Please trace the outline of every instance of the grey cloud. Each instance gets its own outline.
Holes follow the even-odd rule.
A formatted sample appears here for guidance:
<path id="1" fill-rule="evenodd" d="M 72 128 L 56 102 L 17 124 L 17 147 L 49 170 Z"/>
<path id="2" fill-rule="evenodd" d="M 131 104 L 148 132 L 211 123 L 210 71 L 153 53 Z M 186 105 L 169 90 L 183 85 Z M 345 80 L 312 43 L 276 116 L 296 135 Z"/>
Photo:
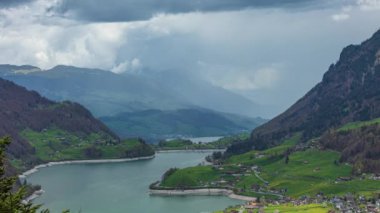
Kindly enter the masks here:
<path id="1" fill-rule="evenodd" d="M 23 3 L 27 3 L 32 1 L 34 0 L 0 0 L 0 8 L 3 7 L 11 7 L 16 6 Z"/>
<path id="2" fill-rule="evenodd" d="M 320 0 L 180 0 L 127 0 L 123 1 L 117 0 L 97 1 L 96 3 L 92 0 L 64 0 L 54 8 L 57 13 L 61 15 L 66 15 L 70 18 L 89 21 L 111 22 L 126 21 L 146 20 L 159 13 L 183 13 L 197 11 L 206 12 L 240 10 L 250 8 L 266 8 L 270 7 L 283 8 L 292 8 L 321 6 L 321 2 Z M 328 2 L 329 5 L 336 0 L 325 1 L 323 0 L 322 2 Z"/>

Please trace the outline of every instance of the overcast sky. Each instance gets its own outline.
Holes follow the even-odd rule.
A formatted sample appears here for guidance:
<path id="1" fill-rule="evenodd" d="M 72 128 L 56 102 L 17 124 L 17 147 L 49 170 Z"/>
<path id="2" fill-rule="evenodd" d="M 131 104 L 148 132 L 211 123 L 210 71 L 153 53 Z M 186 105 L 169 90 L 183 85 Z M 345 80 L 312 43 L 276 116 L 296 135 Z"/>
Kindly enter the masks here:
<path id="1" fill-rule="evenodd" d="M 158 72 L 164 70 L 189 73 L 202 79 L 250 98 L 258 103 L 277 106 L 279 111 L 284 109 L 299 98 L 315 84 L 320 81 L 327 68 L 338 59 L 341 49 L 351 43 L 360 43 L 380 28 L 380 0 L 191 0 L 185 1 L 171 0 L 0 0 L 0 63 L 15 64 L 30 64 L 46 69 L 61 64 L 104 69 L 119 73 L 126 72 L 137 74 L 144 72 Z"/>

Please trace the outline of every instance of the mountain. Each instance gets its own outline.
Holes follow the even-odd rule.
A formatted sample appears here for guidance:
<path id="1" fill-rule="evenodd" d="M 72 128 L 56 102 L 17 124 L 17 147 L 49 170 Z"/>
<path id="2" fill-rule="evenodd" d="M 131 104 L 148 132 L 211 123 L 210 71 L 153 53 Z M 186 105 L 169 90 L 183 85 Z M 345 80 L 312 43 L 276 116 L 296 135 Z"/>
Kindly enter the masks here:
<path id="1" fill-rule="evenodd" d="M 71 102 L 57 102 L 51 101 L 41 96 L 36 92 L 30 91 L 7 80 L 0 79 L 0 137 L 7 136 L 11 136 L 12 142 L 7 151 L 8 158 L 12 166 L 20 170 L 27 168 L 39 163 L 50 161 L 68 160 L 77 159 L 87 159 L 107 157 L 117 158 L 130 156 L 131 152 L 127 147 L 132 147 L 125 141 L 120 141 L 119 137 L 116 135 L 100 121 L 94 118 L 90 112 L 79 104 Z M 140 146 L 139 142 L 132 142 L 135 146 Z M 116 152 L 112 149 L 120 150 L 120 152 Z M 106 147 L 108 152 L 103 152 Z"/>
<path id="2" fill-rule="evenodd" d="M 115 74 L 111 72 L 97 69 L 90 69 L 59 65 L 49 70 L 42 70 L 36 67 L 26 65 L 24 66 L 0 65 L 0 77 L 10 80 L 27 88 L 38 92 L 44 96 L 57 101 L 68 100 L 74 101 L 82 104 L 92 112 L 97 117 L 114 115 L 119 113 L 140 111 L 152 109 L 165 110 L 174 110 L 186 108 L 206 108 L 229 113 L 236 113 L 248 116 L 259 116 L 262 107 L 243 97 L 222 88 L 214 86 L 209 83 L 188 75 L 170 71 L 152 72 L 148 74 Z"/>
<path id="3" fill-rule="evenodd" d="M 323 80 L 314 87 L 303 97 L 283 113 L 261 126 L 253 130 L 250 138 L 247 143 L 241 143 L 230 147 L 226 152 L 245 152 L 253 148 L 258 149 L 263 149 L 277 145 L 296 133 L 301 133 L 301 143 L 313 138 L 319 137 L 328 130 L 332 129 L 336 129 L 348 123 L 375 119 L 380 117 L 380 31 L 377 31 L 371 38 L 359 45 L 350 45 L 343 50 L 337 63 L 333 64 L 323 76 Z M 325 147 L 334 142 L 330 141 L 324 143 Z M 375 138 L 375 142 L 377 145 L 380 141 Z M 360 140 L 359 136 L 354 140 Z M 362 133 L 354 133 L 359 135 Z"/>
<path id="4" fill-rule="evenodd" d="M 319 141 L 325 148 L 335 150 L 341 152 L 340 162 L 350 162 L 353 166 L 353 171 L 358 174 L 365 172 L 380 172 L 380 118 L 368 121 L 349 123 L 340 128 L 325 132 L 321 137 Z"/>
<path id="5" fill-rule="evenodd" d="M 224 113 L 203 109 L 180 109 L 178 110 L 165 111 L 159 110 L 148 110 L 136 112 L 130 112 L 118 114 L 114 116 L 100 118 L 103 122 L 119 135 L 122 137 L 142 137 L 156 140 L 170 137 L 183 136 L 201 137 L 204 136 L 215 136 L 233 134 L 239 133 L 243 131 L 247 131 L 256 127 L 264 122 L 264 120 L 260 118 L 249 118 L 232 114 Z"/>
<path id="6" fill-rule="evenodd" d="M 44 71 L 34 67 L 26 66 L 0 65 L 0 75 L 4 78 L 10 80 L 27 88 L 38 92 L 44 96 L 57 101 L 69 100 L 81 103 L 89 109 L 95 116 L 110 115 L 117 113 L 148 109 L 149 108 L 168 108 L 181 106 L 180 103 L 174 103 L 169 96 L 161 94 L 158 88 L 133 75 L 129 76 L 123 76 L 115 74 L 111 72 L 95 69 L 87 69 L 68 66 L 57 66 L 50 70 Z"/>

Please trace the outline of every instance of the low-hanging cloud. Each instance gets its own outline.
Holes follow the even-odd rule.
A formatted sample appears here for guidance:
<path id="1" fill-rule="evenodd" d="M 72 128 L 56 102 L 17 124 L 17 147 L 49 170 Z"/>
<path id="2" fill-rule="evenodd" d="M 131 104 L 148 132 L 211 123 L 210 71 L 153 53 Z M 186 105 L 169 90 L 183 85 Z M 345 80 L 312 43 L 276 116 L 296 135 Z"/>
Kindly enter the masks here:
<path id="1" fill-rule="evenodd" d="M 202 12 L 231 11 L 256 8 L 296 8 L 309 7 L 317 2 L 319 7 L 325 3 L 322 2 L 336 2 L 336 0 L 331 0 L 327 1 L 323 0 L 254 0 L 173 0 L 125 0 L 123 1 L 117 0 L 97 1 L 95 4 L 93 0 L 63 0 L 57 5 L 53 9 L 59 14 L 73 19 L 89 21 L 112 22 L 134 21 L 139 20 L 146 20 L 151 18 L 158 14 L 173 14 L 193 12 L 197 11 Z"/>
<path id="2" fill-rule="evenodd" d="M 33 0 L 1 0 L 0 3 L 0 7 L 10 7 L 25 3 L 28 3 L 32 1 Z"/>
<path id="3" fill-rule="evenodd" d="M 159 70 L 170 70 L 174 72 L 183 72 L 245 96 L 263 104 L 268 103 L 279 106 L 283 109 L 300 97 L 318 81 L 327 67 L 337 59 L 342 48 L 351 43 L 357 43 L 369 37 L 379 27 L 380 14 L 375 9 L 367 10 L 369 5 L 376 9 L 376 4 L 368 2 L 359 4 L 356 0 L 335 7 L 306 10 L 302 8 L 295 12 L 284 9 L 273 8 L 247 9 L 251 7 L 224 7 L 237 9 L 223 12 L 218 9 L 202 9 L 206 11 L 220 11 L 218 12 L 183 12 L 173 9 L 173 15 L 169 11 L 143 21 L 129 21 L 105 23 L 104 17 L 97 21 L 95 19 L 74 18 L 72 7 L 66 3 L 67 9 L 61 14 L 52 9 L 63 4 L 62 0 L 35 0 L 22 6 L 0 8 L 0 48 L 3 52 L 0 56 L 0 63 L 17 64 L 31 64 L 47 69 L 59 64 L 105 69 L 118 73 L 131 73 L 148 75 Z M 97 0 L 93 7 L 106 11 L 105 1 Z M 151 17 L 153 13 L 143 11 L 144 5 L 140 8 L 141 16 Z M 334 14 L 347 14 L 349 18 L 343 16 L 335 17 L 339 21 L 333 20 Z M 111 15 L 118 12 L 110 10 Z M 121 5 L 126 1 L 119 0 Z M 169 75 L 164 78 L 175 78 Z M 194 3 L 198 1 L 182 1 Z"/>

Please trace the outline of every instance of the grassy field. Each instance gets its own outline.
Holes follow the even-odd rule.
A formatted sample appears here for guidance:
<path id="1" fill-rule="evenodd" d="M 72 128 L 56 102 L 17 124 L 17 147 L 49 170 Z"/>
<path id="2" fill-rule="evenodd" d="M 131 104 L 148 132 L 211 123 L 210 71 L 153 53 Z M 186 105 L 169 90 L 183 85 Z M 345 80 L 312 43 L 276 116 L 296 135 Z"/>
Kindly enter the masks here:
<path id="1" fill-rule="evenodd" d="M 237 135 L 224 137 L 220 139 L 213 142 L 198 144 L 200 143 L 194 143 L 189 140 L 183 139 L 175 139 L 167 141 L 161 141 L 155 148 L 159 150 L 176 150 L 197 149 L 222 149 L 226 148 L 233 143 L 238 141 L 245 140 L 249 138 L 249 134 L 247 133 L 242 133 Z"/>
<path id="2" fill-rule="evenodd" d="M 216 180 L 218 179 L 220 174 L 210 166 L 198 166 L 194 167 L 189 167 L 184 169 L 180 169 L 176 171 L 162 182 L 160 186 L 167 187 L 181 188 L 184 187 L 188 188 L 191 187 L 197 187 L 206 185 L 210 185 L 211 182 Z"/>
<path id="3" fill-rule="evenodd" d="M 336 178 L 343 176 L 350 176 L 351 171 L 351 167 L 346 165 L 338 165 L 333 162 L 339 159 L 339 154 L 331 151 L 308 150 L 301 152 L 297 152 L 289 156 L 289 163 L 285 165 L 285 159 L 281 159 L 263 167 L 262 177 L 270 182 L 269 187 L 287 189 L 287 194 L 296 197 L 303 195 L 307 195 L 316 194 L 321 191 L 326 194 L 337 193 L 330 190 L 325 190 L 336 184 L 334 182 Z"/>
<path id="4" fill-rule="evenodd" d="M 258 185 L 268 190 L 283 190 L 287 196 L 296 198 L 305 195 L 312 196 L 322 192 L 326 195 L 330 196 L 335 195 L 343 195 L 347 193 L 354 193 L 358 195 L 372 196 L 374 194 L 380 192 L 380 181 L 365 179 L 362 180 L 356 177 L 348 181 L 337 181 L 338 177 L 351 177 L 352 165 L 338 163 L 340 156 L 338 152 L 313 148 L 309 148 L 303 151 L 292 152 L 288 157 L 289 161 L 286 164 L 284 152 L 295 145 L 299 139 L 299 134 L 285 141 L 282 145 L 262 151 L 252 151 L 241 155 L 233 156 L 225 160 L 218 170 L 208 166 L 201 166 L 182 169 L 178 170 L 161 184 L 164 186 L 177 187 L 188 180 L 191 187 L 202 186 L 222 180 L 229 182 L 236 190 L 240 194 L 251 196 L 259 196 L 251 188 Z M 258 166 L 260 171 L 256 174 L 250 167 Z M 241 174 L 239 175 L 230 175 L 232 174 Z M 270 183 L 267 186 L 266 182 Z"/>
<path id="5" fill-rule="evenodd" d="M 296 135 L 286 140 L 282 144 L 269 149 L 263 151 L 259 151 L 255 150 L 239 155 L 235 155 L 226 160 L 226 164 L 238 164 L 251 165 L 254 163 L 256 163 L 260 165 L 270 164 L 273 160 L 277 160 L 272 158 L 270 159 L 267 157 L 268 155 L 275 156 L 280 154 L 284 152 L 288 149 L 296 145 L 299 140 L 300 136 L 300 134 L 296 134 Z M 254 160 L 258 155 L 265 156 L 267 156 L 261 160 Z"/>
<path id="6" fill-rule="evenodd" d="M 102 133 L 92 133 L 88 135 L 84 134 L 74 134 L 55 128 L 53 129 L 48 129 L 38 132 L 27 129 L 21 132 L 20 135 L 27 140 L 36 149 L 36 157 L 43 161 L 53 161 L 89 159 L 104 158 L 112 158 L 135 157 L 146 154 L 149 155 L 153 153 L 152 149 L 146 145 L 141 143 L 138 139 L 129 139 L 119 142 Z"/>
<path id="7" fill-rule="evenodd" d="M 376 124 L 380 124 L 380 118 L 376 118 L 378 119 L 374 119 L 369 121 L 353 122 L 347 124 L 338 129 L 338 131 L 347 131 L 363 127 L 364 126 L 368 126 Z"/>
<path id="8" fill-rule="evenodd" d="M 303 213 L 326 213 L 333 208 L 330 207 L 321 205 L 322 204 L 313 204 L 305 205 L 295 206 L 291 204 L 285 204 L 283 205 L 273 205 L 265 206 L 263 209 L 265 213 L 272 213 L 276 212 L 285 213 L 292 213 L 296 212 Z M 218 211 L 213 213 L 223 213 L 228 212 L 226 213 L 231 213 L 233 210 L 237 211 L 241 208 L 230 208 L 225 211 Z M 243 213 L 248 213 L 248 211 L 244 209 Z M 258 211 L 259 210 L 255 210 L 252 212 L 257 213 Z"/>

